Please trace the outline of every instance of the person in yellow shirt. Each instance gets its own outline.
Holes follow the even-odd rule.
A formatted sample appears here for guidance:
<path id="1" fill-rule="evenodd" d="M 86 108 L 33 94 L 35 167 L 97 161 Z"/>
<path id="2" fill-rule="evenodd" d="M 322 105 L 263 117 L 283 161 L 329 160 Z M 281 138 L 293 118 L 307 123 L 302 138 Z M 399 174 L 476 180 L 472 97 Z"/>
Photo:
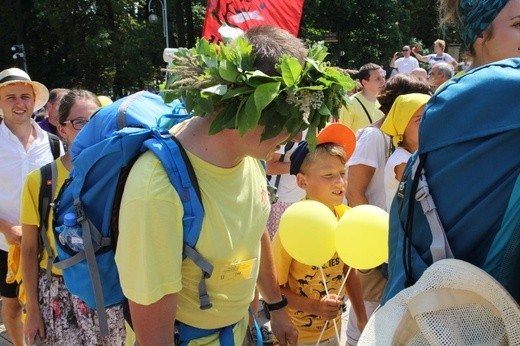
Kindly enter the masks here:
<path id="1" fill-rule="evenodd" d="M 46 249 L 41 249 L 39 243 L 39 228 L 43 215 L 39 214 L 39 197 L 41 181 L 41 171 L 37 169 L 29 173 L 26 179 L 22 195 L 22 210 L 21 214 L 22 232 L 21 252 L 22 280 L 26 293 L 26 320 L 24 326 L 24 335 L 32 346 L 37 336 L 44 345 L 123 345 L 126 336 L 121 306 L 107 309 L 109 324 L 109 335 L 102 338 L 96 330 L 97 317 L 94 311 L 88 308 L 86 304 L 67 290 L 59 269 L 52 266 L 52 274 L 48 275 L 47 268 L 49 255 Z M 86 90 L 72 90 L 63 96 L 58 112 L 58 132 L 69 148 L 79 132 L 87 123 L 89 118 L 101 105 L 94 94 Z M 72 167 L 70 152 L 50 164 L 56 166 L 56 185 L 53 200 L 57 196 Z M 54 258 L 57 254 L 52 225 L 52 210 L 51 208 L 45 235 L 48 240 Z"/>
<path id="2" fill-rule="evenodd" d="M 384 114 L 379 109 L 380 106 L 377 97 L 384 86 L 385 82 L 385 72 L 380 65 L 369 63 L 362 66 L 359 71 L 357 77 L 362 87 L 361 91 L 355 94 L 350 98 L 351 104 L 347 107 L 341 107 L 339 122 L 344 124 L 351 128 L 354 132 L 371 124 L 382 118 Z"/>
<path id="3" fill-rule="evenodd" d="M 319 268 L 301 263 L 291 257 L 284 248 L 278 231 L 273 239 L 273 255 L 281 291 L 287 298 L 290 316 L 299 332 L 299 345 L 316 345 L 321 336 L 320 345 L 338 345 L 334 324 L 329 320 L 335 320 L 336 326 L 341 326 L 341 314 L 342 292 L 338 292 L 348 267 L 339 257 L 337 253 L 322 267 L 324 275 L 331 279 L 327 283 L 329 295 L 326 292 Z M 318 201 L 327 206 L 339 218 L 350 208 L 342 203 L 346 185 L 345 164 L 355 149 L 355 135 L 347 126 L 334 122 L 318 134 L 318 144 L 314 152 L 309 152 L 307 141 L 302 141 L 291 157 L 291 174 L 295 175 L 299 186 L 306 191 L 306 199 Z M 363 330 L 367 320 L 359 280 L 355 270 L 350 272 L 346 282 L 346 290 L 357 317 L 359 330 Z"/>
<path id="4" fill-rule="evenodd" d="M 139 157 L 129 173 L 120 205 L 118 246 L 115 256 L 122 289 L 128 301 L 137 344 L 156 345 L 171 345 L 174 341 L 174 327 L 176 323 L 181 345 L 242 345 L 248 326 L 248 311 L 256 286 L 271 311 L 271 328 L 280 345 L 298 344 L 297 331 L 292 324 L 275 275 L 269 237 L 266 227 L 270 206 L 265 171 L 260 160 L 269 160 L 282 144 L 312 124 L 324 124 L 329 115 L 319 113 L 319 104 L 333 100 L 329 107 L 336 117 L 345 91 L 326 87 L 317 92 L 306 87 L 318 84 L 320 79 L 312 77 L 302 68 L 310 57 L 302 41 L 282 29 L 271 26 L 256 26 L 226 45 L 217 47 L 205 41 L 199 42 L 199 49 L 179 53 L 169 72 L 179 78 L 168 88 L 175 96 L 186 97 L 186 105 L 194 105 L 195 116 L 169 130 L 183 146 L 192 165 L 200 188 L 204 216 L 196 249 L 205 260 L 213 265 L 213 274 L 205 280 L 208 295 L 212 305 L 206 309 L 200 309 L 198 289 L 201 276 L 200 269 L 188 258 L 183 260 L 182 196 L 174 189 L 160 161 L 148 151 Z M 329 73 L 335 78 L 347 78 L 330 67 L 317 72 L 325 79 Z M 281 78 L 281 68 L 286 72 L 301 72 L 301 78 Z M 216 73 L 223 73 L 211 80 L 203 78 Z M 243 83 L 243 78 L 250 78 L 250 84 Z M 228 84 L 222 77 L 235 81 Z M 278 110 L 280 104 L 286 113 Z M 189 69 L 194 64 L 197 69 Z"/>

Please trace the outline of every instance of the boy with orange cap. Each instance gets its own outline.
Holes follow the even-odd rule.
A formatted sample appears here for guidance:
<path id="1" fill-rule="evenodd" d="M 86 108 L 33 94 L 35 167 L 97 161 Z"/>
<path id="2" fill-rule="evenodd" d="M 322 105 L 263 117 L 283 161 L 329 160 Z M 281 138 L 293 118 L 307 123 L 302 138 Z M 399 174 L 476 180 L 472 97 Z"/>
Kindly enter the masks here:
<path id="1" fill-rule="evenodd" d="M 325 276 L 335 279 L 327 283 L 329 295 L 325 292 L 319 268 L 301 263 L 289 255 L 282 245 L 278 232 L 273 239 L 272 245 L 275 265 L 282 293 L 287 297 L 290 316 L 299 333 L 299 345 L 315 345 L 321 339 L 320 345 L 339 345 L 335 335 L 334 323 L 326 323 L 327 320 L 335 320 L 335 325 L 341 325 L 341 309 L 342 295 L 338 290 L 348 268 L 336 253 L 322 268 Z M 303 140 L 291 156 L 291 174 L 296 175 L 298 186 L 306 191 L 306 199 L 320 202 L 327 206 L 338 219 L 350 208 L 342 203 L 346 186 L 345 163 L 354 151 L 356 141 L 354 133 L 346 126 L 340 123 L 334 123 L 324 128 L 318 135 L 317 148 L 313 151 L 309 151 L 309 144 Z M 346 290 L 359 321 L 358 325 L 361 331 L 367 321 L 359 280 L 356 274 L 353 270 L 347 278 Z"/>

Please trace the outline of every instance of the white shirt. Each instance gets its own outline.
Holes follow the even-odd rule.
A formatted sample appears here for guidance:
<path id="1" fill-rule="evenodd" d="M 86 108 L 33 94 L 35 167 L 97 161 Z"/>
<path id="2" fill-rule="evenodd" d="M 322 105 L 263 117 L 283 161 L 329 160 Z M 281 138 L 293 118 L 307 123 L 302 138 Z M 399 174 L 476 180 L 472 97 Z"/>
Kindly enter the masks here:
<path id="1" fill-rule="evenodd" d="M 298 186 L 296 180 L 296 176 L 288 173 L 280 175 L 280 180 L 277 189 L 278 201 L 288 203 L 293 203 L 297 202 L 301 200 L 305 197 L 305 191 Z M 299 143 L 295 143 L 291 149 L 286 153 L 285 152 L 285 146 L 281 146 L 281 148 L 275 152 L 281 155 L 285 154 L 283 161 L 284 162 L 290 162 L 290 157 L 291 155 L 297 147 Z M 271 186 L 275 186 L 275 182 L 278 175 L 273 175 L 270 181 Z"/>
<path id="2" fill-rule="evenodd" d="M 399 146 L 392 154 L 389 158 L 385 166 L 384 172 L 384 181 L 386 200 L 387 211 L 390 211 L 391 204 L 394 198 L 399 186 L 400 181 L 396 179 L 395 174 L 395 167 L 403 163 L 407 163 L 408 159 L 411 157 L 411 153 L 404 149 Z"/>
<path id="3" fill-rule="evenodd" d="M 37 169 L 53 160 L 52 154 L 49 143 L 48 134 L 43 130 L 31 119 L 32 124 L 36 130 L 36 137 L 27 152 L 18 138 L 11 131 L 2 120 L 0 127 L 0 218 L 12 223 L 19 225 L 21 202 L 21 195 L 26 176 L 31 171 Z M 6 251 L 9 249 L 4 235 L 0 232 L 0 249 Z"/>
<path id="4" fill-rule="evenodd" d="M 447 53 L 442 53 L 442 55 L 432 54 L 426 55 L 426 58 L 428 58 L 429 67 L 430 69 L 436 64 L 441 62 L 445 62 L 449 64 L 456 60 L 453 57 Z"/>
<path id="5" fill-rule="evenodd" d="M 386 203 L 384 185 L 384 169 L 386 161 L 386 156 L 390 143 L 390 137 L 382 132 L 381 130 L 375 127 L 370 126 L 363 129 L 358 130 L 356 134 L 357 140 L 357 144 L 354 153 L 347 163 L 347 169 L 352 166 L 359 165 L 371 166 L 375 169 L 374 174 L 366 189 L 365 194 L 370 205 L 374 205 L 386 210 Z"/>
<path id="6" fill-rule="evenodd" d="M 409 58 L 401 57 L 394 62 L 394 65 L 397 69 L 399 73 L 401 73 L 409 75 L 412 71 L 414 69 L 419 67 L 419 64 L 417 59 L 413 57 L 407 57 Z"/>

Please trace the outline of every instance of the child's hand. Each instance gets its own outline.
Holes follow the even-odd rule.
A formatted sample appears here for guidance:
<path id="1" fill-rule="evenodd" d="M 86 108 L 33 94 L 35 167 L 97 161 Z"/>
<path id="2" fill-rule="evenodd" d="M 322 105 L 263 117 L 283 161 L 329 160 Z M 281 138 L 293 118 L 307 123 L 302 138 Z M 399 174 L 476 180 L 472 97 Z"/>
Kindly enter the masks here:
<path id="1" fill-rule="evenodd" d="M 333 319 L 337 317 L 340 311 L 340 308 L 342 297 L 336 294 L 329 294 L 322 298 L 319 303 L 319 315 L 323 318 L 327 320 Z"/>

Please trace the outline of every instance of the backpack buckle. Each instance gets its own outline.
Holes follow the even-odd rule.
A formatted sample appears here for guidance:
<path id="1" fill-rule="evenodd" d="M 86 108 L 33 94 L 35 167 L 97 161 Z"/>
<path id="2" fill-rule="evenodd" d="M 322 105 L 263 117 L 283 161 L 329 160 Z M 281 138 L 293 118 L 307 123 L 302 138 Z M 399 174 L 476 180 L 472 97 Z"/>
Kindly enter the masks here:
<path id="1" fill-rule="evenodd" d="M 156 127 L 152 129 L 152 130 L 155 136 L 158 138 L 168 139 L 172 137 L 172 136 L 168 129 L 161 127 Z"/>
<path id="2" fill-rule="evenodd" d="M 424 174 L 421 174 L 420 178 L 419 179 L 417 190 L 415 196 L 416 201 L 420 201 L 430 195 L 429 191 L 429 187 L 426 181 Z"/>
<path id="3" fill-rule="evenodd" d="M 81 224 L 86 218 L 86 214 L 82 203 L 78 200 L 77 199 L 74 203 L 74 207 L 77 218 L 77 222 Z"/>

